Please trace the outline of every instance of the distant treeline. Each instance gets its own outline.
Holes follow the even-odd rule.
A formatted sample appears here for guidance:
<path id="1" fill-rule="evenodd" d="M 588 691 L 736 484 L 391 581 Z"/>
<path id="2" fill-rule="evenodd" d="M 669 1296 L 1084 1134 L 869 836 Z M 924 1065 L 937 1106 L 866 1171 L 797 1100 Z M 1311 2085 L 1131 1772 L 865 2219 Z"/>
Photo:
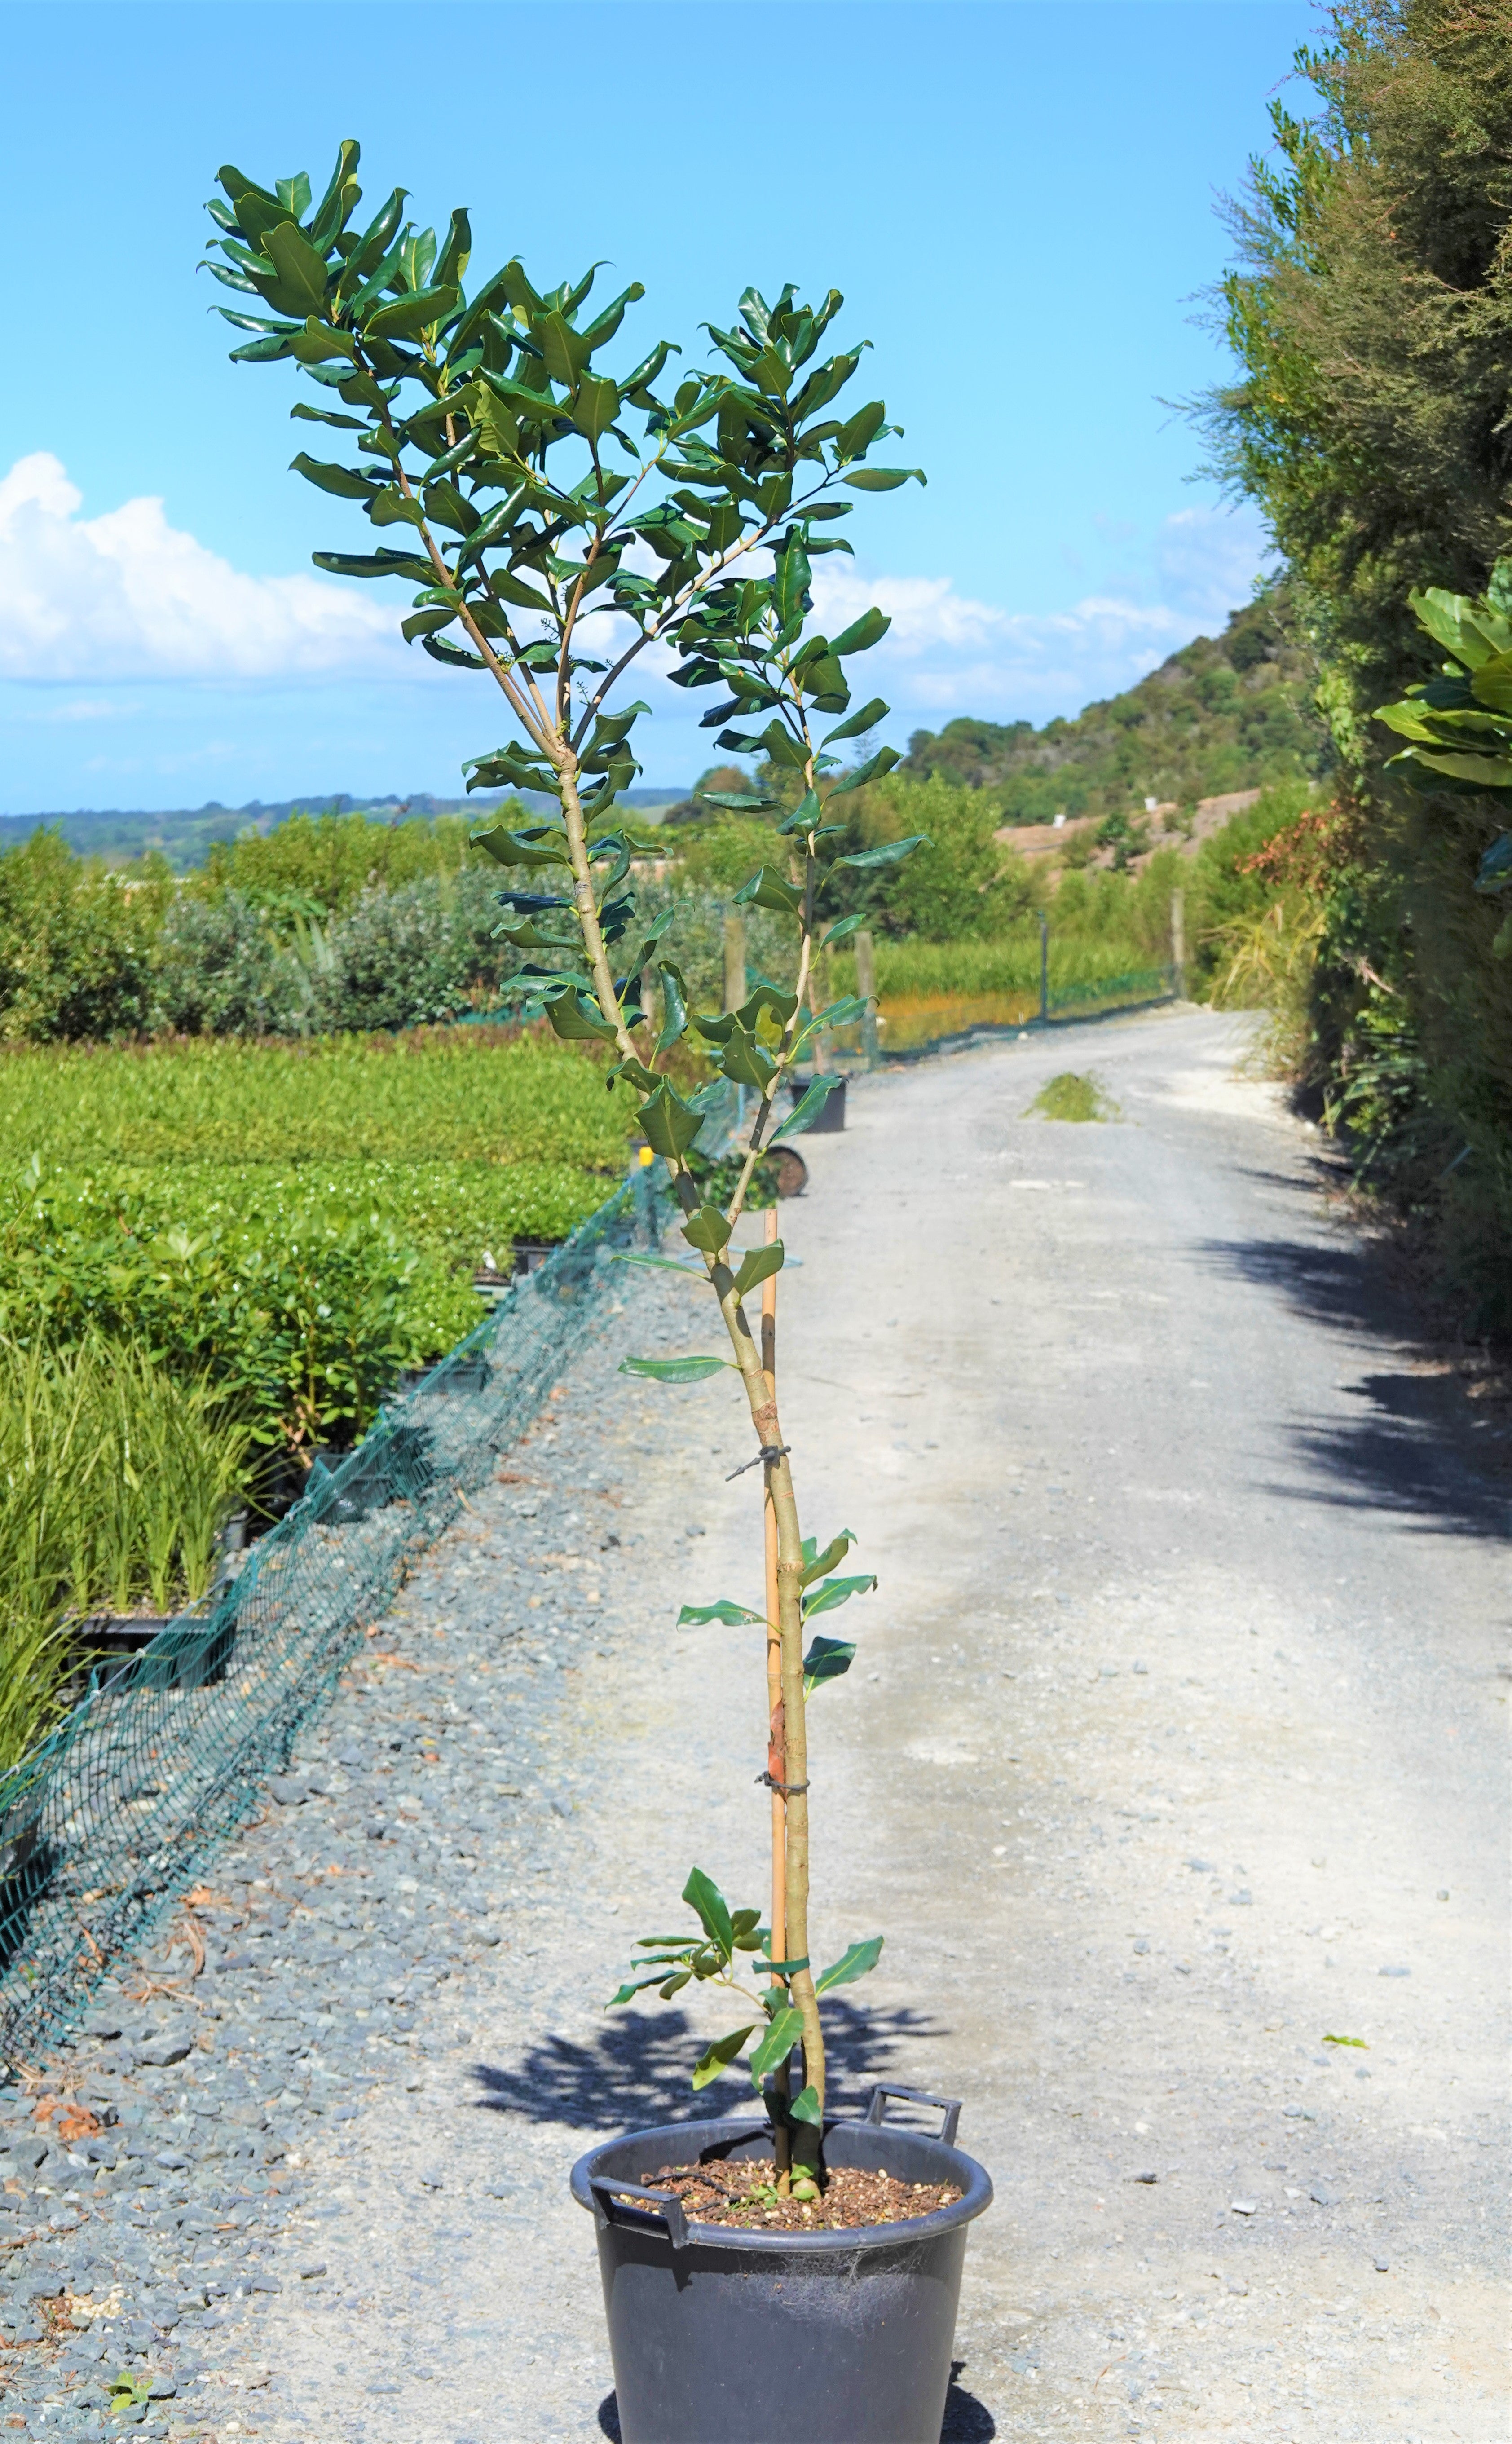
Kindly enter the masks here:
<path id="1" fill-rule="evenodd" d="M 156 852 L 180 872 L 202 862 L 212 846 L 228 844 L 249 831 L 266 835 L 296 816 L 322 817 L 359 814 L 370 823 L 401 824 L 408 819 L 430 819 L 444 814 L 464 815 L 472 821 L 499 801 L 482 792 L 472 798 L 444 798 L 419 791 L 363 799 L 345 794 L 305 796 L 270 804 L 255 800 L 232 809 L 213 801 L 195 810 L 79 810 L 0 816 L 0 849 L 22 842 L 40 830 L 53 830 L 78 852 L 120 863 Z M 624 793 L 627 803 L 645 810 L 659 808 L 676 796 L 673 790 L 634 789 Z"/>

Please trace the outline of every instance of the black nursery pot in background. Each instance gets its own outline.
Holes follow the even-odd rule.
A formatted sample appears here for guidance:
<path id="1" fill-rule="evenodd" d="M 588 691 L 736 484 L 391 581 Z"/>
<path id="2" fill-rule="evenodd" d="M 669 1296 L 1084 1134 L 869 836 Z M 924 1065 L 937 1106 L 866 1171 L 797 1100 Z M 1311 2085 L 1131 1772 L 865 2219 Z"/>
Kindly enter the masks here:
<path id="1" fill-rule="evenodd" d="M 892 2179 L 958 2186 L 955 2203 L 913 2221 L 802 2235 L 689 2222 L 674 2197 L 636 2187 L 667 2165 L 771 2156 L 766 2123 L 728 2120 L 675 2124 L 633 2134 L 589 2151 L 572 2170 L 572 2194 L 595 2215 L 622 2444 L 767 2444 L 778 2435 L 799 2444 L 938 2444 L 949 2383 L 968 2225 L 992 2201 L 986 2171 L 952 2144 L 960 2105 L 932 2098 L 946 2117 L 938 2138 L 882 2121 L 887 2096 L 914 2092 L 876 2087 L 865 2120 L 825 2123 L 824 2163 L 886 2172 Z"/>
<path id="2" fill-rule="evenodd" d="M 837 1085 L 832 1089 L 816 1119 L 809 1123 L 810 1134 L 839 1133 L 844 1131 L 847 1079 L 841 1078 Z M 790 1081 L 789 1091 L 795 1105 L 812 1082 L 807 1076 Z"/>

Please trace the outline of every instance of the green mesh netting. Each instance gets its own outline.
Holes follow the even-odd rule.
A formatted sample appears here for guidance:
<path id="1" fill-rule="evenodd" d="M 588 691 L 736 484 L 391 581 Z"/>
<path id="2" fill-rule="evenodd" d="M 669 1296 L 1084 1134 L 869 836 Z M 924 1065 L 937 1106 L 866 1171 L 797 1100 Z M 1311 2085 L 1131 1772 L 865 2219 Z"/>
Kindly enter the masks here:
<path id="1" fill-rule="evenodd" d="M 497 1453 L 519 1436 L 606 1305 L 625 1289 L 616 1253 L 658 1241 L 667 1207 L 662 1166 L 637 1170 L 541 1268 L 516 1279 L 490 1314 L 408 1394 L 393 1402 L 351 1455 L 332 1471 L 319 1467 L 304 1498 L 252 1549 L 239 1577 L 173 1621 L 126 1663 L 95 1671 L 86 1695 L 29 1757 L 0 1778 L 0 2063 L 20 2065 L 76 2017 L 100 1979 L 202 1873 L 210 1853 L 249 1812 L 259 1780 L 286 1763 L 296 1731 L 326 1695 L 370 1620 L 393 1598 L 409 1564 L 456 1515 L 461 1492 L 488 1478 Z M 717 1111 L 700 1135 L 713 1152 L 725 1140 L 731 1114 Z"/>

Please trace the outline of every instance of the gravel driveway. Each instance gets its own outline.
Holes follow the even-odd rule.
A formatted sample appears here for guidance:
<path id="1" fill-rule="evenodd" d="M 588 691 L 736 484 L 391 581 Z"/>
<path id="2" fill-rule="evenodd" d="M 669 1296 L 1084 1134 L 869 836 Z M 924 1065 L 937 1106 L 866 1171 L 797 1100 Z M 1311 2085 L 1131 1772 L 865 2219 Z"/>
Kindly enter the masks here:
<path id="1" fill-rule="evenodd" d="M 810 1140 L 811 1190 L 784 1213 L 783 1409 L 808 1528 L 854 1527 L 881 1589 L 846 1612 L 857 1664 L 812 1717 L 818 1945 L 885 1931 L 883 1968 L 831 2017 L 842 2100 L 879 2073 L 966 2099 L 961 2139 L 993 2171 L 998 2203 L 972 2231 L 947 2438 L 1500 2439 L 1505 2435 L 1506 1423 L 1414 1342 L 1374 1259 L 1319 1195 L 1318 1141 L 1234 1070 L 1243 1023 L 1185 1009 L 1031 1038 L 856 1083 L 845 1136 Z M 107 1989 L 86 2033 L 0 2110 L 1 2424 L 39 2435 L 267 2436 L 293 2444 L 585 2444 L 617 2434 L 590 2225 L 565 2195 L 565 2169 L 594 2135 L 686 2108 L 691 2040 L 722 2013 L 602 2013 L 636 1929 L 663 1923 L 694 1860 L 741 1900 L 764 1898 L 763 1659 L 748 1632 L 673 1628 L 681 1601 L 760 1597 L 759 1490 L 733 1386 L 630 1384 L 618 1354 L 715 1346 L 696 1290 L 627 1271 L 624 1308 L 375 1631 L 304 1751 L 194 1905 L 194 1934 Z M 1123 1117 L 1079 1128 L 1023 1117 L 1046 1075 L 1094 1068 Z"/>

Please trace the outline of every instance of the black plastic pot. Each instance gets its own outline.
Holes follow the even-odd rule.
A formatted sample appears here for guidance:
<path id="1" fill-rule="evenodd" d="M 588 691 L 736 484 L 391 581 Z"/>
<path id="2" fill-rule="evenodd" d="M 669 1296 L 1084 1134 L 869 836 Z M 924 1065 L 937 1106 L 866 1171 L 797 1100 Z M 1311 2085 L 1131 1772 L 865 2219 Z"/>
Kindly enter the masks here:
<path id="1" fill-rule="evenodd" d="M 513 1241 L 514 1269 L 516 1274 L 527 1274 L 540 1269 L 557 1251 L 562 1242 L 558 1240 L 517 1235 Z"/>
<path id="2" fill-rule="evenodd" d="M 844 1131 L 847 1080 L 842 1077 L 827 1097 L 818 1116 L 809 1125 L 810 1134 L 840 1133 Z M 807 1076 L 790 1081 L 790 1091 L 795 1106 L 813 1081 Z"/>
<path id="3" fill-rule="evenodd" d="M 100 1686 L 107 1695 L 147 1689 L 194 1689 L 223 1681 L 236 1634 L 237 1602 L 233 1584 L 226 1586 L 212 1602 L 211 1609 L 202 1616 L 165 1617 L 94 1615 L 80 1623 L 75 1634 L 79 1647 L 100 1673 Z"/>
<path id="4" fill-rule="evenodd" d="M 766 2444 L 776 2435 L 805 2444 L 940 2444 L 968 2226 L 992 2200 L 986 2171 L 953 2146 L 960 2103 L 890 2085 L 875 2087 L 865 2120 L 826 2123 L 823 2155 L 828 2166 L 860 2166 L 902 2180 L 957 2184 L 963 2194 L 952 2206 L 908 2223 L 801 2235 L 689 2223 L 677 2200 L 636 2185 L 667 2164 L 771 2156 L 766 2123 L 728 2120 L 676 2124 L 633 2134 L 591 2150 L 572 2170 L 572 2194 L 595 2215 L 622 2444 Z M 939 2138 L 883 2121 L 889 2096 L 939 2107 L 945 2117 Z"/>

